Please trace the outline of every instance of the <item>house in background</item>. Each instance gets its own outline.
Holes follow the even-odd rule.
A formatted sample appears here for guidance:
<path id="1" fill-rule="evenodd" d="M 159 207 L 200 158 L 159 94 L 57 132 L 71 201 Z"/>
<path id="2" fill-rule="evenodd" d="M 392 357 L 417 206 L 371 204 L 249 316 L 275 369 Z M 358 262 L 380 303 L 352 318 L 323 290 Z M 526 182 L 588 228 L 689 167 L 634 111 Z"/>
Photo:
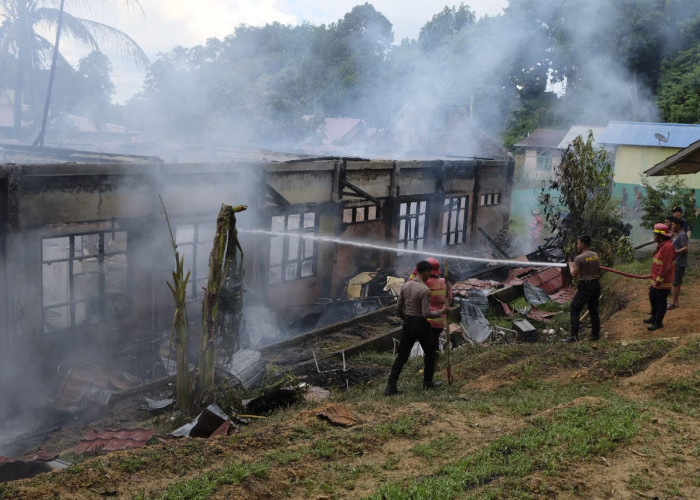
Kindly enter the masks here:
<path id="1" fill-rule="evenodd" d="M 516 170 L 519 171 L 522 178 L 530 180 L 542 180 L 552 177 L 552 169 L 561 163 L 561 155 L 560 144 L 564 139 L 567 134 L 567 130 L 547 129 L 535 129 L 528 137 L 519 142 L 514 145 L 514 149 L 516 165 Z"/>
<path id="2" fill-rule="evenodd" d="M 602 126 L 572 125 L 569 129 L 558 145 L 557 148 L 563 152 L 571 145 L 577 136 L 581 136 L 585 142 L 587 139 L 589 131 L 593 134 L 593 148 L 601 147 L 600 146 L 598 139 L 603 131 L 606 127 Z"/>
<path id="3" fill-rule="evenodd" d="M 609 150 L 613 152 L 614 181 L 615 185 L 613 194 L 619 197 L 623 187 L 629 192 L 636 186 L 640 186 L 646 171 L 694 143 L 700 139 L 700 124 L 684 124 L 641 122 L 610 122 L 597 139 L 599 143 L 603 145 Z M 684 181 L 687 186 L 694 189 L 700 188 L 700 173 L 685 176 Z"/>

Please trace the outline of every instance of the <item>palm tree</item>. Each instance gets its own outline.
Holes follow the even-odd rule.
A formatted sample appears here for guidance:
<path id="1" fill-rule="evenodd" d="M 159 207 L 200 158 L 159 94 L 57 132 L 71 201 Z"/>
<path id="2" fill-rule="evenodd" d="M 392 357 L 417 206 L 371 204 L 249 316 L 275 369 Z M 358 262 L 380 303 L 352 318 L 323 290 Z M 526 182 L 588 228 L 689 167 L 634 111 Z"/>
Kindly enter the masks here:
<path id="1" fill-rule="evenodd" d="M 0 0 L 0 13 L 2 20 L 0 27 L 0 68 L 15 65 L 14 94 L 14 121 L 15 135 L 19 136 L 22 124 L 22 105 L 25 101 L 29 104 L 36 124 L 40 111 L 34 85 L 34 76 L 37 71 L 47 69 L 55 46 L 41 34 L 43 30 L 57 29 L 56 44 L 62 34 L 70 37 L 93 50 L 100 50 L 100 42 L 111 44 L 118 49 L 121 55 L 134 62 L 140 67 L 146 68 L 149 63 L 147 56 L 134 40 L 126 33 L 101 23 L 73 16 L 63 10 L 62 5 L 58 8 L 59 0 Z M 123 5 L 141 10 L 138 0 L 119 0 Z M 69 64 L 56 50 L 56 65 L 69 68 Z"/>

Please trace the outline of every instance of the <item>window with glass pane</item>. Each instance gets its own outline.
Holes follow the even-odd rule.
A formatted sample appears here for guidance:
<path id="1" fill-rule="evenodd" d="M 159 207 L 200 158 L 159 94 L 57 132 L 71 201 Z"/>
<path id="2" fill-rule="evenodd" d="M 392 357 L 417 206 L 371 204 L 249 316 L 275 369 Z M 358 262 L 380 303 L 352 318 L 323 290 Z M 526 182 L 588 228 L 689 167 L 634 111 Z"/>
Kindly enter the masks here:
<path id="1" fill-rule="evenodd" d="M 462 244 L 466 242 L 468 201 L 468 197 L 464 196 L 462 197 L 454 197 L 446 198 L 444 202 L 442 233 L 442 244 L 446 246 Z"/>
<path id="2" fill-rule="evenodd" d="M 294 280 L 315 275 L 316 243 L 312 237 L 316 232 L 316 217 L 314 212 L 273 216 L 271 220 L 271 228 L 272 232 L 293 233 L 288 235 L 272 236 L 270 242 L 269 283 L 277 283 Z"/>
<path id="3" fill-rule="evenodd" d="M 425 240 L 427 217 L 427 201 L 410 201 L 412 202 L 401 203 L 399 209 L 399 235 L 398 242 L 400 248 L 421 249 L 423 248 Z"/>
<path id="4" fill-rule="evenodd" d="M 47 238 L 42 239 L 42 305 L 44 333 L 50 333 L 84 325 L 96 324 L 103 321 L 122 318 L 128 313 L 127 288 L 127 234 L 123 230 L 112 232 L 102 232 Z"/>

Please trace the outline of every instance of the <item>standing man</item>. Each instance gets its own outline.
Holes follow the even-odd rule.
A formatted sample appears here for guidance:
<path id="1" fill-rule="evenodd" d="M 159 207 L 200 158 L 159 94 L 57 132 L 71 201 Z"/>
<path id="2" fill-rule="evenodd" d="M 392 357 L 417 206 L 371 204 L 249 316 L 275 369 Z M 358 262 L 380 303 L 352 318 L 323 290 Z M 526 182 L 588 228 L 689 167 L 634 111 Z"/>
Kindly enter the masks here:
<path id="1" fill-rule="evenodd" d="M 435 363 L 435 345 L 427 318 L 437 318 L 446 313 L 445 309 L 430 311 L 430 291 L 425 283 L 430 276 L 432 265 L 426 261 L 420 261 L 416 267 L 417 276 L 403 285 L 399 294 L 397 305 L 397 313 L 403 319 L 402 334 L 396 358 L 392 366 L 385 392 L 387 396 L 399 394 L 397 386 L 398 378 L 409 356 L 414 343 L 418 341 L 422 346 L 424 354 L 423 388 L 430 389 L 438 387 L 442 384 L 433 382 Z"/>
<path id="2" fill-rule="evenodd" d="M 671 209 L 673 218 L 679 219 L 681 222 L 682 227 L 683 231 L 687 233 L 689 228 L 687 220 L 683 216 L 683 211 L 680 207 L 676 206 Z"/>
<path id="3" fill-rule="evenodd" d="M 673 232 L 672 243 L 675 253 L 675 264 L 673 284 L 671 293 L 672 297 L 671 302 L 666 306 L 669 311 L 679 306 L 679 295 L 684 275 L 688 262 L 688 253 L 689 239 L 682 227 L 682 221 L 677 218 L 673 218 Z"/>
<path id="4" fill-rule="evenodd" d="M 430 291 L 430 307 L 431 311 L 436 311 L 443 310 L 452 301 L 451 291 L 448 290 L 445 278 L 440 277 L 440 264 L 438 260 L 432 257 L 425 259 L 431 266 L 431 272 L 426 284 Z M 436 318 L 428 318 L 435 345 L 436 354 L 435 359 L 435 369 L 437 370 L 439 355 L 439 339 L 445 327 L 446 321 L 446 315 L 444 314 Z M 449 331 L 448 333 L 448 342 L 449 340 Z"/>
<path id="5" fill-rule="evenodd" d="M 584 305 L 588 306 L 591 323 L 591 340 L 597 341 L 600 337 L 599 299 L 601 291 L 600 280 L 600 264 L 598 254 L 590 249 L 592 238 L 588 235 L 580 235 L 577 240 L 577 248 L 579 253 L 569 265 L 570 271 L 573 278 L 579 277 L 578 289 L 571 304 L 570 315 L 570 337 L 562 341 L 567 342 L 577 342 L 580 326 L 580 315 Z"/>
<path id="6" fill-rule="evenodd" d="M 674 280 L 675 253 L 671 239 L 671 234 L 667 225 L 662 223 L 657 223 L 654 227 L 654 241 L 657 242 L 657 247 L 652 259 L 651 274 L 651 280 L 649 292 L 649 297 L 651 309 L 651 316 L 643 321 L 648 324 L 648 330 L 653 331 L 663 327 L 663 319 L 667 310 L 667 299 Z"/>

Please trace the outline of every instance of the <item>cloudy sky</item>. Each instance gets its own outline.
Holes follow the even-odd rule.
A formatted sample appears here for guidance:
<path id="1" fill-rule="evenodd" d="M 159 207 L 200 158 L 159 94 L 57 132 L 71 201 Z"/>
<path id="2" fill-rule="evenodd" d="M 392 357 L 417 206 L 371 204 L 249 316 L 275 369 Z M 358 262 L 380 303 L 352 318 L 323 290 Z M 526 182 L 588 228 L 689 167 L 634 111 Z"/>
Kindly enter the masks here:
<path id="1" fill-rule="evenodd" d="M 194 3 L 180 0 L 139 0 L 144 13 L 106 8 L 87 12 L 71 5 L 71 0 L 67 0 L 65 8 L 68 12 L 108 24 L 129 34 L 144 50 L 150 58 L 154 59 L 158 52 L 166 52 L 178 45 L 189 47 L 202 44 L 209 38 L 222 38 L 232 33 L 234 28 L 242 24 L 260 26 L 273 22 L 296 25 L 304 21 L 317 25 L 333 23 L 340 19 L 356 5 L 362 4 L 364 0 L 198 0 Z M 423 25 L 446 6 L 456 6 L 460 4 L 443 0 L 376 0 L 369 2 L 393 24 L 396 42 L 404 38 L 416 38 Z M 113 64 L 113 80 L 118 89 L 114 101 L 123 102 L 141 87 L 144 75 L 133 68 L 120 62 L 116 57 L 108 53 Z M 480 16 L 499 14 L 507 4 L 509 0 L 467 0 L 463 2 Z M 62 50 L 73 64 L 86 55 L 85 50 L 67 44 Z M 117 5 L 125 2 L 94 2 Z"/>

